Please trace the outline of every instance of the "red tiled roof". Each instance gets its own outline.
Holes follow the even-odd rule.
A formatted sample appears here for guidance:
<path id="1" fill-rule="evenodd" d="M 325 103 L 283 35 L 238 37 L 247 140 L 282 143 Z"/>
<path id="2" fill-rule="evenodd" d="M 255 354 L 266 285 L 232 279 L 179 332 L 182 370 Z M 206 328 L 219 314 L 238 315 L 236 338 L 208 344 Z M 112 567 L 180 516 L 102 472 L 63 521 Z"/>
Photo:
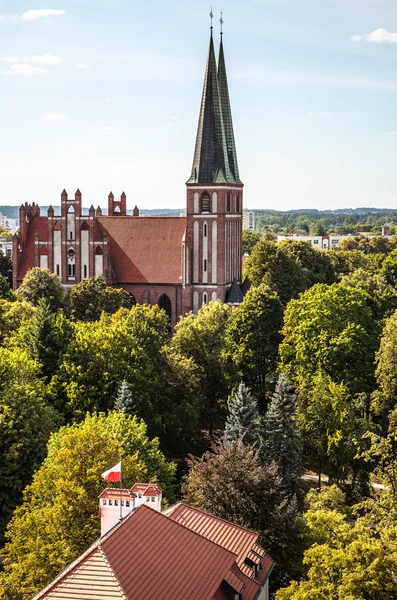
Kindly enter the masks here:
<path id="1" fill-rule="evenodd" d="M 216 543 L 233 552 L 238 555 L 237 564 L 240 566 L 244 561 L 250 551 L 256 543 L 259 534 L 219 518 L 200 510 L 182 503 L 180 503 L 165 511 L 165 514 L 175 521 L 183 525 Z"/>
<path id="2" fill-rule="evenodd" d="M 242 593 L 243 590 L 245 586 L 244 582 L 231 568 L 230 571 L 226 574 L 225 579 L 238 593 Z"/>
<path id="3" fill-rule="evenodd" d="M 113 268 L 119 283 L 181 283 L 180 279 L 182 270 L 181 264 L 182 240 L 186 226 L 186 219 L 182 217 L 153 217 L 105 216 L 97 218 L 101 228 L 109 234 L 110 252 Z"/>
<path id="4" fill-rule="evenodd" d="M 210 600 L 214 595 L 236 560 L 235 554 L 177 523 L 161 513 L 143 505 L 125 517 L 124 521 L 99 540 L 84 554 L 61 574 L 44 590 L 36 596 L 35 600 L 65 599 L 78 600 L 116 599 L 134 600 L 146 598 L 153 600 Z M 97 594 L 102 593 L 101 586 L 110 585 L 107 564 L 120 588 L 120 596 L 104 595 L 94 596 L 93 589 Z M 94 574 L 93 556 L 98 561 L 96 574 Z M 68 591 L 62 596 L 63 590 Z M 99 551 L 101 556 L 97 557 Z"/>
<path id="5" fill-rule="evenodd" d="M 116 572 L 126 594 L 129 599 L 150 597 L 151 599 L 172 600 L 180 599 L 209 600 L 236 559 L 234 554 L 196 534 L 192 531 L 176 523 L 164 515 L 145 506 L 141 506 L 117 529 L 101 545 L 114 571 Z M 131 561 L 130 548 L 134 549 L 134 557 Z"/>
<path id="6" fill-rule="evenodd" d="M 49 586 L 34 598 L 42 598 L 48 600 L 128 600 L 122 589 L 120 584 L 113 572 L 103 552 L 100 548 L 94 548 L 83 561 L 75 563 L 70 570 L 67 570 L 63 573 Z"/>
<path id="7" fill-rule="evenodd" d="M 33 217 L 27 231 L 27 235 L 21 262 L 18 269 L 18 280 L 22 280 L 28 271 L 33 267 L 35 247 L 34 246 L 36 229 L 39 233 L 39 241 L 47 241 L 48 233 L 48 221 L 47 217 Z"/>
<path id="8" fill-rule="evenodd" d="M 98 497 L 99 498 L 105 498 L 112 497 L 119 498 L 120 496 L 120 489 L 118 488 L 105 488 Z M 137 496 L 129 490 L 127 489 L 121 489 L 122 497 L 127 497 L 129 498 Z"/>
<path id="9" fill-rule="evenodd" d="M 144 496 L 156 496 L 161 495 L 163 491 L 161 487 L 157 485 L 136 483 L 131 489 L 131 492 L 137 493 L 141 493 Z"/>

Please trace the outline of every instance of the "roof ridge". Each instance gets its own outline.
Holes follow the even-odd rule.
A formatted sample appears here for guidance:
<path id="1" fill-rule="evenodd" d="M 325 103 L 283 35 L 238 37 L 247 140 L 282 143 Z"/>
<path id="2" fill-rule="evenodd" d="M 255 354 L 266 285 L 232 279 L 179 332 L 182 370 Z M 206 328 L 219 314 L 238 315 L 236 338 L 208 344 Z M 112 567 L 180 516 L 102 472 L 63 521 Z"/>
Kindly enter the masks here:
<path id="1" fill-rule="evenodd" d="M 128 600 L 127 596 L 121 583 L 115 572 L 108 559 L 103 549 L 99 546 L 98 550 L 106 563 L 107 566 L 109 570 L 115 579 L 117 584 L 118 585 L 123 596 L 123 600 Z"/>
<path id="2" fill-rule="evenodd" d="M 251 529 L 242 526 L 217 516 L 209 512 L 191 505 L 185 503 L 185 502 L 182 501 L 177 504 L 185 506 L 188 508 L 207 515 L 213 518 L 223 522 L 229 525 L 230 526 L 236 527 L 243 530 L 256 535 L 259 537 L 260 533 Z"/>

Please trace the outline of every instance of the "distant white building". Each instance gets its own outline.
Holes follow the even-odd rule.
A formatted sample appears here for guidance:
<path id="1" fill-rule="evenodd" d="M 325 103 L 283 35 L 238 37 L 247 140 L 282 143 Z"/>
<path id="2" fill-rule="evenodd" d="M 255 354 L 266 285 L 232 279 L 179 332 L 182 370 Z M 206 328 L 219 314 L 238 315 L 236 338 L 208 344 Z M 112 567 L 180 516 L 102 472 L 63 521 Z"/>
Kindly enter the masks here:
<path id="1" fill-rule="evenodd" d="M 328 250 L 336 247 L 342 240 L 347 239 L 353 239 L 360 236 L 346 235 L 334 236 L 330 235 L 322 236 L 309 236 L 294 234 L 295 235 L 281 236 L 277 236 L 277 240 L 278 242 L 290 239 L 298 241 L 304 241 L 308 243 L 315 248 L 323 250 Z M 365 235 L 366 238 L 370 239 L 376 237 L 381 237 L 374 235 Z M 384 235 L 383 237 L 390 238 L 394 236 L 388 235 Z"/>
<path id="2" fill-rule="evenodd" d="M 243 210 L 243 229 L 246 230 L 253 231 L 255 228 L 255 215 L 253 211 L 249 211 L 245 210 L 244 212 Z"/>
<path id="3" fill-rule="evenodd" d="M 0 227 L 6 229 L 10 230 L 13 235 L 16 233 L 17 228 L 17 224 L 16 220 L 5 216 L 1 213 L 0 214 Z"/>
<path id="4" fill-rule="evenodd" d="M 0 248 L 3 252 L 3 255 L 7 257 L 11 257 L 12 253 L 12 241 L 9 241 L 3 238 L 0 238 Z"/>

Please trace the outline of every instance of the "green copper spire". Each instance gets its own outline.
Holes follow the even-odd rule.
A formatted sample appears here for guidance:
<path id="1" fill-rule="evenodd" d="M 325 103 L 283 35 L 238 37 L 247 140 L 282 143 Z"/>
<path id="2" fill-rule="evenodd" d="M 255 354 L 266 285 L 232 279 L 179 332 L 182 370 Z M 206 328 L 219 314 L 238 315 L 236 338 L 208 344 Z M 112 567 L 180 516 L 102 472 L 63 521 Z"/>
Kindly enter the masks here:
<path id="1" fill-rule="evenodd" d="M 219 88 L 217 67 L 211 28 L 211 35 L 201 105 L 193 163 L 192 173 L 188 183 L 236 183 L 229 167 L 227 144 L 222 114 L 222 108 Z"/>
<path id="2" fill-rule="evenodd" d="M 237 156 L 233 126 L 230 100 L 229 95 L 227 78 L 223 46 L 223 33 L 221 29 L 221 36 L 218 65 L 218 82 L 224 128 L 229 166 L 232 175 L 236 183 L 240 183 Z M 223 24 L 223 19 L 221 15 L 221 28 Z"/>

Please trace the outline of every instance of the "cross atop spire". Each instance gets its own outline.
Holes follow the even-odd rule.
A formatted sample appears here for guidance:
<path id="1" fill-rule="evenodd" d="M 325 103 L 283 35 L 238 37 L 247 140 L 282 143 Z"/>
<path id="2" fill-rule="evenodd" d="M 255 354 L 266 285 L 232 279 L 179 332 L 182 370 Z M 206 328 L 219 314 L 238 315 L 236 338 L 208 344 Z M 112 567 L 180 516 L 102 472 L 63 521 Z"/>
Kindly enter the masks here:
<path id="1" fill-rule="evenodd" d="M 214 17 L 212 7 L 211 5 L 211 10 L 209 15 L 210 17 L 211 24 L 210 28 L 211 32 L 211 36 L 212 36 L 213 28 L 213 15 Z"/>
<path id="2" fill-rule="evenodd" d="M 223 34 L 223 25 L 224 21 L 223 18 L 223 14 L 221 11 L 220 21 L 219 19 L 221 29 L 220 32 L 221 37 Z"/>

